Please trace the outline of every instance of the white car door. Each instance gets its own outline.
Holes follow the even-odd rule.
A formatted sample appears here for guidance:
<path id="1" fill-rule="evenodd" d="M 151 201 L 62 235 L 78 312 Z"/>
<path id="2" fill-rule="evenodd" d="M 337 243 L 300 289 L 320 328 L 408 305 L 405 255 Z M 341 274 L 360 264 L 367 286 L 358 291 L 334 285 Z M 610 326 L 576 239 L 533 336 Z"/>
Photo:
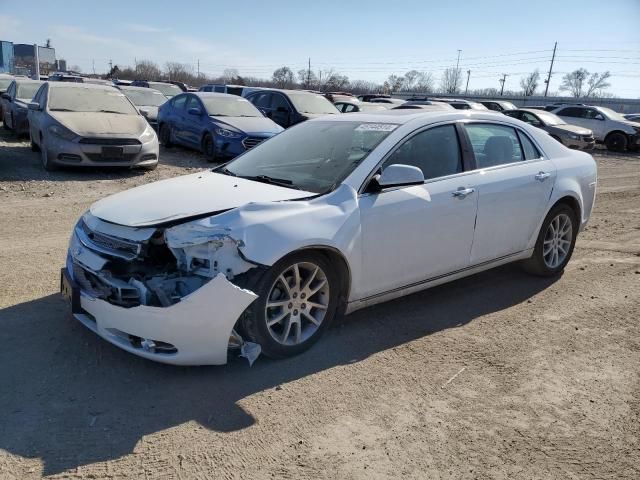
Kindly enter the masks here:
<path id="1" fill-rule="evenodd" d="M 422 185 L 384 190 L 380 192 L 362 194 L 359 200 L 364 281 L 358 295 L 362 298 L 410 285 L 467 267 L 473 238 L 477 201 L 477 193 L 468 183 L 469 176 L 464 171 L 457 130 L 455 124 L 447 124 L 420 131 L 402 142 L 382 165 L 382 169 L 395 164 L 408 164 L 422 169 L 426 182 Z"/>
<path id="2" fill-rule="evenodd" d="M 521 131 L 510 126 L 483 122 L 466 124 L 464 128 L 468 135 L 476 161 L 477 173 L 473 180 L 478 192 L 478 206 L 476 226 L 470 261 L 472 266 L 497 259 L 526 250 L 546 211 L 557 172 L 552 161 L 543 157 L 528 136 Z"/>

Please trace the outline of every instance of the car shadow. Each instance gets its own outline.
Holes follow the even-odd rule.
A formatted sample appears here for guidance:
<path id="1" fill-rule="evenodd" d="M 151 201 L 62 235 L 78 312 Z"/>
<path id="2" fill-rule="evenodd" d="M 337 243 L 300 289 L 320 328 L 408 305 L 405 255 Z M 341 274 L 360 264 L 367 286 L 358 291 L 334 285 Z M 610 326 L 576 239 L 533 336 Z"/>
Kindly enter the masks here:
<path id="1" fill-rule="evenodd" d="M 173 367 L 144 360 L 120 350 L 101 339 L 71 318 L 67 303 L 55 294 L 0 310 L 1 377 L 0 408 L 3 418 L 0 428 L 0 448 L 13 454 L 43 460 L 45 475 L 56 474 L 82 465 L 119 458 L 130 453 L 144 436 L 191 421 L 218 432 L 231 432 L 246 428 L 261 420 L 239 406 L 243 398 L 334 367 L 358 362 L 372 355 L 439 331 L 462 327 L 480 317 L 519 304 L 548 287 L 556 280 L 528 276 L 512 264 L 384 304 L 364 309 L 342 319 L 310 350 L 295 358 L 275 361 L 262 357 L 250 368 L 244 360 L 233 356 L 228 365 L 215 367 Z"/>

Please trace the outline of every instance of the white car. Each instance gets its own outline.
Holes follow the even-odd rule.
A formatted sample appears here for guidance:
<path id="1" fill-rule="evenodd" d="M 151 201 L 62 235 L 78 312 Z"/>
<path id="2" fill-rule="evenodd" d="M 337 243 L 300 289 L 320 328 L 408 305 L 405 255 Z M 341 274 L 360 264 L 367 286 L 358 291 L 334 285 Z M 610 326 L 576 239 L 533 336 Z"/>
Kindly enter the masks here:
<path id="1" fill-rule="evenodd" d="M 589 154 L 568 149 L 540 129 L 498 113 L 470 111 L 420 112 L 402 115 L 390 112 L 328 116 L 302 123 L 266 141 L 226 164 L 208 171 L 148 184 L 97 201 L 81 218 L 74 229 L 61 282 L 62 292 L 70 299 L 75 317 L 106 340 L 141 357 L 174 364 L 225 364 L 229 347 L 240 346 L 248 357 L 259 348 L 271 358 L 298 354 L 316 342 L 335 316 L 434 286 L 520 259 L 532 273 L 558 275 L 570 259 L 577 234 L 587 223 L 594 204 L 597 174 L 595 161 Z"/>
<path id="2" fill-rule="evenodd" d="M 627 149 L 637 149 L 640 145 L 640 123 L 629 120 L 622 115 L 608 108 L 595 106 L 571 105 L 566 105 L 551 111 L 569 124 L 580 126 L 592 130 L 596 141 L 605 144 L 608 150 L 621 152 Z"/>

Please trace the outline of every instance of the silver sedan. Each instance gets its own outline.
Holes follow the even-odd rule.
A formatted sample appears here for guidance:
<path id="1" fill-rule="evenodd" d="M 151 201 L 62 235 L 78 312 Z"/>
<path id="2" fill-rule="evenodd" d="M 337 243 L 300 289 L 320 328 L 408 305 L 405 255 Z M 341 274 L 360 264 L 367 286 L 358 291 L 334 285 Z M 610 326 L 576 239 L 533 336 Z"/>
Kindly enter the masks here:
<path id="1" fill-rule="evenodd" d="M 28 116 L 32 150 L 41 152 L 42 166 L 47 170 L 53 170 L 60 166 L 123 166 L 153 169 L 158 165 L 159 145 L 156 133 L 127 97 L 114 87 L 79 83 L 50 82 L 45 84 L 38 90 L 29 106 Z"/>

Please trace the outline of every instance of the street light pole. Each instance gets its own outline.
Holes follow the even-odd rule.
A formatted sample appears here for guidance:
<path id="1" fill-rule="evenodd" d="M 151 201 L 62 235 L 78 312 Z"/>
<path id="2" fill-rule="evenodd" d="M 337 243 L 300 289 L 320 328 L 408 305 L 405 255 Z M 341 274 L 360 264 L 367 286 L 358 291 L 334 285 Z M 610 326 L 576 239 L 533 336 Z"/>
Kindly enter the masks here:
<path id="1" fill-rule="evenodd" d="M 507 78 L 508 74 L 503 74 L 503 77 L 500 81 L 502 85 L 501 87 L 500 96 L 503 96 L 504 87 L 506 80 L 506 76 Z"/>
<path id="2" fill-rule="evenodd" d="M 469 82 L 471 71 L 472 70 L 467 70 L 467 79 L 465 91 L 465 96 L 467 95 L 468 91 Z"/>
<path id="3" fill-rule="evenodd" d="M 457 60 L 455 77 L 454 90 L 457 92 L 459 77 L 459 64 L 461 52 L 463 50 L 459 49 L 458 48 L 458 53 Z"/>

